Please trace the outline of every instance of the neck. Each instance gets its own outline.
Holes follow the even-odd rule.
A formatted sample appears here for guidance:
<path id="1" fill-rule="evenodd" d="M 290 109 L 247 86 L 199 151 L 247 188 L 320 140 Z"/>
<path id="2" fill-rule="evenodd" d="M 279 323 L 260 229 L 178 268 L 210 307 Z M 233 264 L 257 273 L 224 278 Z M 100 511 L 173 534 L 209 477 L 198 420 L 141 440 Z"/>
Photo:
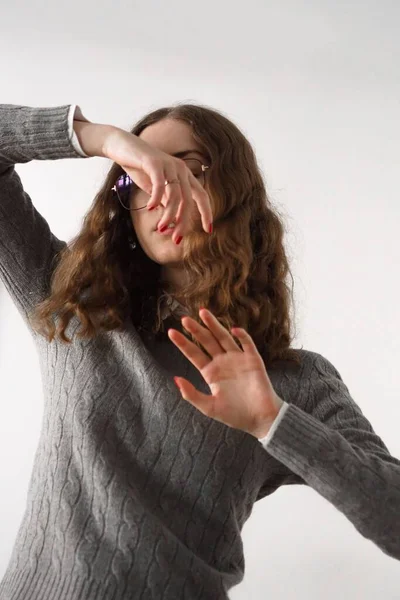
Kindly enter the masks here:
<path id="1" fill-rule="evenodd" d="M 163 266 L 161 270 L 161 276 L 160 280 L 161 286 L 166 292 L 172 294 L 178 292 L 184 282 L 184 272 L 182 266 L 173 266 L 169 265 L 167 266 Z"/>

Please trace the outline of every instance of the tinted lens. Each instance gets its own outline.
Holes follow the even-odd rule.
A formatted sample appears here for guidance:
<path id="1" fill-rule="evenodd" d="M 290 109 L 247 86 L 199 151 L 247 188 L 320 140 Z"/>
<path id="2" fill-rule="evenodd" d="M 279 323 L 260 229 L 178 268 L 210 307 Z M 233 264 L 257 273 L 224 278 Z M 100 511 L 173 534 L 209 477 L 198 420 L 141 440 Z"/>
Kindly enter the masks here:
<path id="1" fill-rule="evenodd" d="M 123 204 L 124 208 L 128 208 L 127 206 L 131 190 L 138 189 L 136 184 L 131 179 L 127 173 L 124 173 L 117 179 L 116 186 L 120 200 L 123 200 Z M 188 167 L 199 182 L 204 188 L 205 182 L 205 174 L 202 168 L 202 162 L 197 159 L 183 159 Z M 133 197 L 133 204 L 136 210 L 141 208 L 145 208 L 147 204 L 140 206 L 136 206 L 135 197 Z"/>
<path id="2" fill-rule="evenodd" d="M 119 177 L 116 183 L 116 185 L 119 191 L 121 190 L 122 191 L 128 189 L 132 184 L 133 183 L 128 174 L 125 173 Z"/>

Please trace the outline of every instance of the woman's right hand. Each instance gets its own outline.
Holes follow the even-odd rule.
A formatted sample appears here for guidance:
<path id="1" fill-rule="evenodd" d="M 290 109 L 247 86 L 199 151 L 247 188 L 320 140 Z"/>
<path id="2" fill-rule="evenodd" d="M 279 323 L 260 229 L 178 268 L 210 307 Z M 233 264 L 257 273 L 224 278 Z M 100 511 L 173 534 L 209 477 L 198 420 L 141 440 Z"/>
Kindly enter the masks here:
<path id="1" fill-rule="evenodd" d="M 103 155 L 117 163 L 125 170 L 130 177 L 143 191 L 151 196 L 146 208 L 157 207 L 165 196 L 165 209 L 163 216 L 158 225 L 158 229 L 172 222 L 176 223 L 174 237 L 183 236 L 192 229 L 193 200 L 197 205 L 204 230 L 209 233 L 213 219 L 209 195 L 187 166 L 183 160 L 172 156 L 152 146 L 134 134 L 118 128 L 113 128 L 104 140 L 103 149 Z M 180 184 L 176 183 L 165 185 L 166 180 L 171 181 L 179 178 Z"/>

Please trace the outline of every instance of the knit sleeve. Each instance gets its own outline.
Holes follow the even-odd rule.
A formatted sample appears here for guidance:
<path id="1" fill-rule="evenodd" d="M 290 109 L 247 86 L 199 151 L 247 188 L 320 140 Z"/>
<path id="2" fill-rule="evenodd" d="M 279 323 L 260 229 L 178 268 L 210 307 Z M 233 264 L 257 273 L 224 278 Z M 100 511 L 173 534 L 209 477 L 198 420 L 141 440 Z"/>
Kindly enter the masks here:
<path id="1" fill-rule="evenodd" d="M 317 354 L 310 373 L 311 393 L 308 406 L 303 409 L 293 403 L 288 406 L 273 434 L 263 446 L 274 457 L 330 502 L 347 517 L 361 535 L 373 542 L 387 555 L 400 560 L 400 460 L 392 456 L 382 440 L 374 431 L 370 423 L 354 400 L 336 368 L 322 355 Z"/>
<path id="2" fill-rule="evenodd" d="M 66 244 L 52 233 L 46 220 L 35 208 L 29 195 L 25 190 L 15 167 L 16 163 L 25 163 L 35 160 L 53 160 L 65 158 L 83 158 L 82 154 L 73 142 L 73 119 L 86 120 L 77 104 L 45 108 L 39 108 L 1 103 L 0 108 L 0 278 L 30 330 L 28 315 L 37 303 L 43 299 L 47 293 L 54 258 Z"/>

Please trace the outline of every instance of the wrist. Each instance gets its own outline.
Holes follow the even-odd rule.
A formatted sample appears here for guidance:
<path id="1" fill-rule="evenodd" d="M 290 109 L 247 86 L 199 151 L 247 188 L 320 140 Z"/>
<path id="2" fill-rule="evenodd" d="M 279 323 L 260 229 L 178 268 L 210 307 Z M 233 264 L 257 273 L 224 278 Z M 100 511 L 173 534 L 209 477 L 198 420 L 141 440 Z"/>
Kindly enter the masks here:
<path id="1" fill-rule="evenodd" d="M 252 433 L 252 435 L 258 439 L 258 440 L 264 438 L 269 432 L 279 412 L 278 410 L 277 412 L 274 416 L 274 417 L 267 421 L 265 421 L 256 428 Z"/>
<path id="2" fill-rule="evenodd" d="M 98 156 L 99 157 L 106 157 L 105 150 L 105 144 L 109 135 L 114 132 L 117 128 L 111 125 L 80 121 L 75 119 L 73 122 L 73 127 L 83 151 L 90 157 Z"/>
<path id="3" fill-rule="evenodd" d="M 274 404 L 275 406 L 273 411 L 266 417 L 259 422 L 257 426 L 252 433 L 257 439 L 261 439 L 266 437 L 274 423 L 279 414 L 284 402 L 278 395 L 275 395 Z"/>

